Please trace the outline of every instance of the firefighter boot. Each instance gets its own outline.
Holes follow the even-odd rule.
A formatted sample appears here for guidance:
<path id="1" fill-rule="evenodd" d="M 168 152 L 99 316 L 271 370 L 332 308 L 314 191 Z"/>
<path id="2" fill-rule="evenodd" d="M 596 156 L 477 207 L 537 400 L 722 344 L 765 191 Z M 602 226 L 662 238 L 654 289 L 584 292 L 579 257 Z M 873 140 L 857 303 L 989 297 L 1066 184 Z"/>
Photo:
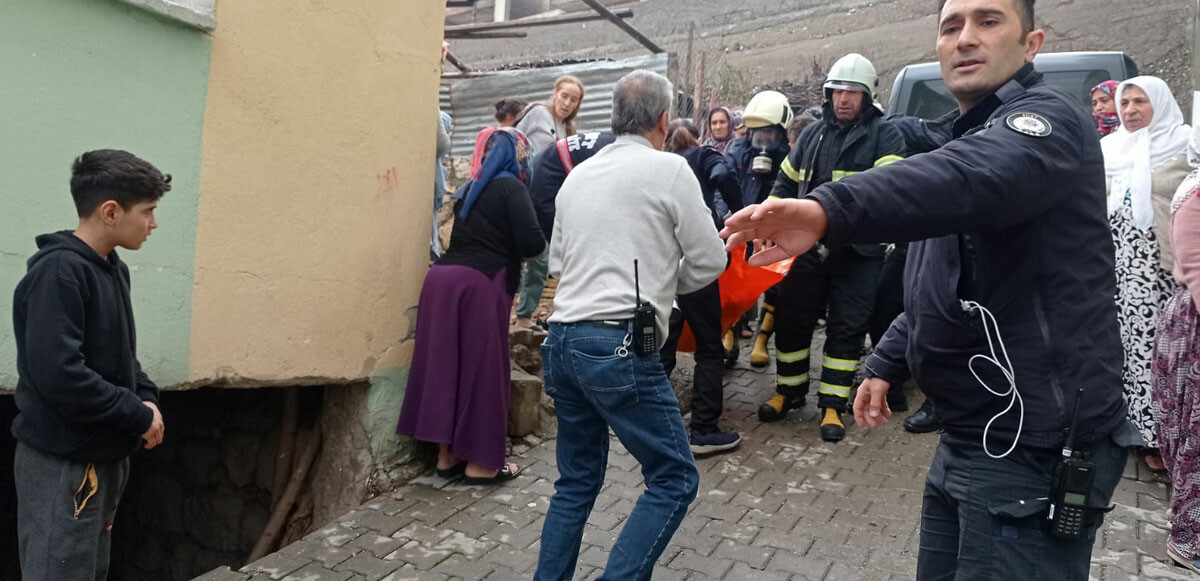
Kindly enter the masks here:
<path id="1" fill-rule="evenodd" d="M 722 341 L 725 355 L 724 364 L 726 368 L 732 368 L 736 363 L 740 355 L 740 346 L 734 330 L 730 328 L 722 337 Z"/>
<path id="2" fill-rule="evenodd" d="M 759 406 L 758 413 L 759 420 L 763 422 L 772 422 L 784 419 L 790 410 L 801 409 L 805 404 L 804 397 L 788 397 L 782 394 L 776 394 L 776 395 Z"/>
<path id="3" fill-rule="evenodd" d="M 832 408 L 825 408 L 824 411 L 820 429 L 822 440 L 829 442 L 837 442 L 842 440 L 845 435 L 845 427 L 838 411 Z"/>
<path id="4" fill-rule="evenodd" d="M 775 317 L 774 316 L 774 306 L 764 303 L 763 310 L 763 314 L 758 326 L 758 330 L 755 337 L 752 351 L 750 355 L 750 364 L 754 367 L 764 367 L 768 365 L 770 361 L 770 356 L 767 348 L 767 344 L 774 330 Z"/>

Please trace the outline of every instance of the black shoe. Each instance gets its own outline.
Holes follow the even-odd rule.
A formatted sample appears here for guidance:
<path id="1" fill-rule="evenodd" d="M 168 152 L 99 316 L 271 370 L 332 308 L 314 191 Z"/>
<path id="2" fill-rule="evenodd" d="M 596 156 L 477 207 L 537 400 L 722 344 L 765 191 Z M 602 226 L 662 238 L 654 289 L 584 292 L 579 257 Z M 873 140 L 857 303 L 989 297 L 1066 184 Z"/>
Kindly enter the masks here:
<path id="1" fill-rule="evenodd" d="M 740 435 L 736 432 L 718 430 L 703 433 L 693 430 L 689 437 L 690 448 L 694 456 L 700 456 L 735 449 L 740 443 Z"/>
<path id="2" fill-rule="evenodd" d="M 916 412 L 907 417 L 903 422 L 904 429 L 909 432 L 914 433 L 925 433 L 937 431 L 941 428 L 940 424 L 936 418 L 934 411 L 934 405 L 932 401 L 927 398 Z"/>
<path id="3" fill-rule="evenodd" d="M 893 413 L 909 411 L 910 407 L 908 403 L 907 399 L 901 386 L 896 386 L 896 388 L 889 390 L 886 399 L 889 408 Z"/>
<path id="4" fill-rule="evenodd" d="M 832 408 L 825 408 L 820 428 L 822 440 L 829 442 L 837 442 L 842 440 L 845 435 L 845 427 L 838 412 Z"/>

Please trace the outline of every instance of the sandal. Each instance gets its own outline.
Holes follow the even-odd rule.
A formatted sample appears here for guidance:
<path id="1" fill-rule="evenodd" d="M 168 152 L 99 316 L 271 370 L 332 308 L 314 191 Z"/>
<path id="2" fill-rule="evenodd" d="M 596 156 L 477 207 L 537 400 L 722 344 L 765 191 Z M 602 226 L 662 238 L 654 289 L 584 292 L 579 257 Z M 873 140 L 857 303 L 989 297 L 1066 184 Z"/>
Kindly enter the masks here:
<path id="1" fill-rule="evenodd" d="M 465 476 L 463 482 L 465 485 L 495 485 L 515 479 L 523 470 L 519 468 L 515 471 L 512 470 L 511 466 L 507 464 L 499 470 L 495 476 L 491 477 L 479 477 Z"/>
<path id="2" fill-rule="evenodd" d="M 437 476 L 444 479 L 452 479 L 465 474 L 466 462 L 462 462 L 445 469 L 437 468 Z"/>
<path id="3" fill-rule="evenodd" d="M 1168 543 L 1167 546 L 1167 554 L 1177 565 L 1195 572 L 1200 573 L 1200 559 L 1194 560 L 1188 560 L 1180 554 Z"/>

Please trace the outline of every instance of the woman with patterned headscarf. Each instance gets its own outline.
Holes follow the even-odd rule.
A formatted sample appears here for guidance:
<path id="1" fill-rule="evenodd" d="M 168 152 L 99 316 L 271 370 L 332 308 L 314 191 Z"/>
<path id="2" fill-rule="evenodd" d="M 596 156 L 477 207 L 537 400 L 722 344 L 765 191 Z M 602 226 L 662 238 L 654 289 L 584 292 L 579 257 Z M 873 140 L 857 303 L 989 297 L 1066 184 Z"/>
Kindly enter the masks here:
<path id="1" fill-rule="evenodd" d="M 1092 89 L 1091 96 L 1094 117 L 1100 137 L 1108 136 L 1120 126 L 1120 120 L 1118 115 L 1115 95 L 1119 81 L 1109 80 L 1101 83 Z"/>
<path id="2" fill-rule="evenodd" d="M 510 373 L 508 329 L 509 313 L 519 278 L 522 259 L 539 255 L 546 246 L 527 189 L 530 178 L 530 147 L 524 135 L 515 129 L 494 127 L 483 131 L 477 136 L 471 168 L 471 181 L 460 190 L 449 248 L 427 273 L 419 300 L 414 351 L 397 433 L 439 445 L 438 475 L 448 479 L 465 475 L 467 484 L 490 484 L 510 480 L 518 475 L 520 468 L 505 461 Z"/>
<path id="3" fill-rule="evenodd" d="M 1118 319 L 1125 357 L 1122 373 L 1129 418 L 1141 433 L 1145 444 L 1145 460 L 1149 469 L 1163 470 L 1151 408 L 1150 368 L 1159 311 L 1168 299 L 1172 288 L 1168 227 L 1170 200 L 1190 169 L 1185 156 L 1192 129 L 1183 123 L 1182 113 L 1166 83 L 1157 77 L 1141 76 L 1120 83 L 1115 93 L 1121 125 L 1116 131 L 1101 140 L 1108 188 L 1107 205 L 1115 248 Z"/>
<path id="4" fill-rule="evenodd" d="M 736 139 L 732 113 L 729 108 L 719 106 L 712 109 L 708 114 L 704 133 L 706 137 L 702 144 L 712 147 L 724 155 L 727 151 L 727 147 Z"/>

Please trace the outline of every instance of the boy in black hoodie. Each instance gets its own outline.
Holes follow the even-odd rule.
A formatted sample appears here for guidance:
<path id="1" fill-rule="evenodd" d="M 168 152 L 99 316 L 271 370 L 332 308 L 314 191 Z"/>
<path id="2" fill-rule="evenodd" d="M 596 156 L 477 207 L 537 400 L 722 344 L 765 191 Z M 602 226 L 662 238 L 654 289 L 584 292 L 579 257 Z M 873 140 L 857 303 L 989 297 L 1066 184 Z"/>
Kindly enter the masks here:
<path id="1" fill-rule="evenodd" d="M 107 578 L 112 523 L 129 471 L 129 456 L 140 448 L 151 449 L 162 442 L 165 427 L 158 406 L 158 387 L 142 372 L 137 356 L 128 267 L 117 256 L 116 247 L 138 250 L 157 225 L 154 214 L 158 201 L 170 188 L 171 179 L 149 163 L 121 150 L 98 150 L 85 153 L 74 161 L 70 186 L 79 217 L 78 229 L 37 236 L 38 251 L 28 262 L 27 273 L 15 290 L 13 312 L 19 379 L 15 397 L 19 411 L 11 429 L 18 442 L 14 469 L 18 502 L 18 531 L 22 574 L 25 581 L 101 581 Z"/>

